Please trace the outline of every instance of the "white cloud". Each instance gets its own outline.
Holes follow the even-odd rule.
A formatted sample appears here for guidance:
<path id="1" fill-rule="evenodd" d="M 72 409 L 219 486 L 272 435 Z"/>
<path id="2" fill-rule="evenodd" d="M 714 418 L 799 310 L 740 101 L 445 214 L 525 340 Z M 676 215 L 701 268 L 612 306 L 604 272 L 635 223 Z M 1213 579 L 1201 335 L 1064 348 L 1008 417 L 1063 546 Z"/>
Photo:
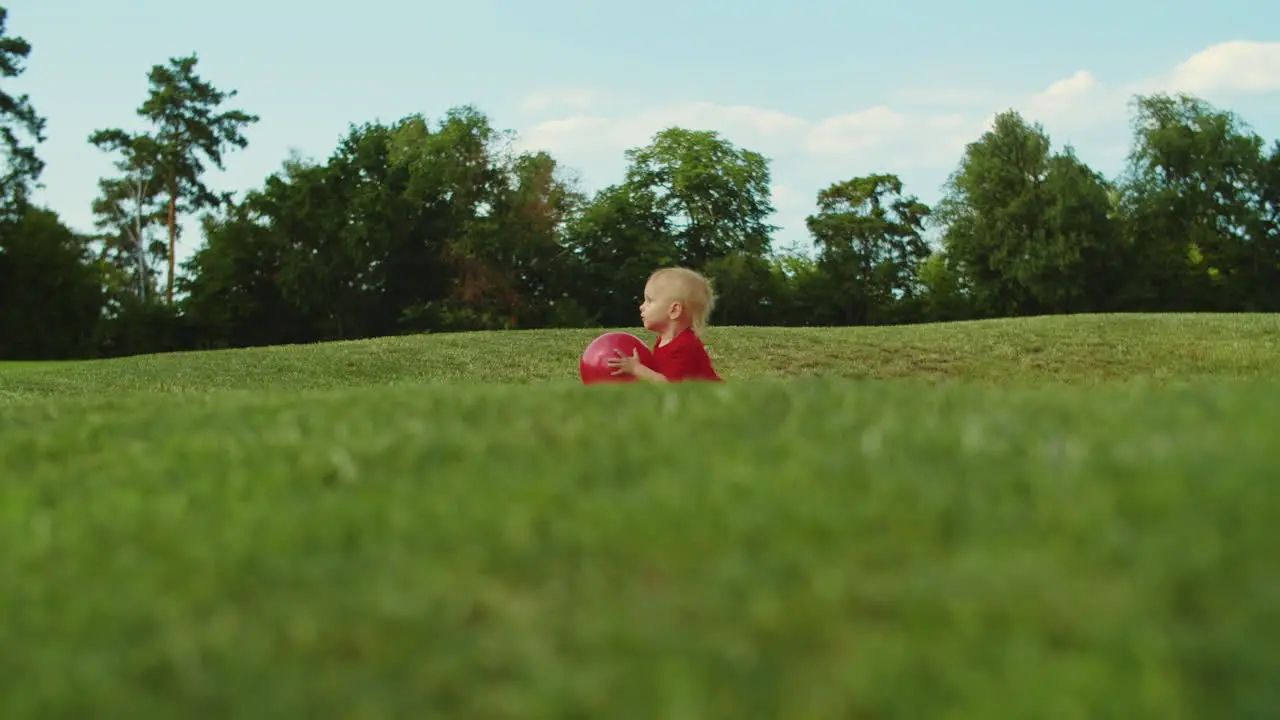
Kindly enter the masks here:
<path id="1" fill-rule="evenodd" d="M 671 126 L 717 130 L 736 145 L 761 152 L 774 161 L 772 197 L 777 213 L 771 220 L 784 228 L 783 239 L 804 237 L 804 217 L 813 211 L 817 191 L 833 181 L 872 172 L 897 172 L 909 186 L 908 191 L 927 200 L 959 160 L 966 144 L 980 138 L 998 112 L 1012 107 L 1032 122 L 1041 122 L 1057 144 L 1086 142 L 1082 154 L 1089 163 L 1115 164 L 1128 152 L 1126 123 L 1133 94 L 1158 92 L 1190 92 L 1211 100 L 1225 93 L 1280 93 L 1280 43 L 1231 41 L 1207 47 L 1160 76 L 1136 80 L 1101 76 L 1086 67 L 1047 84 L 1041 91 L 1018 96 L 965 89 L 903 90 L 892 95 L 893 104 L 858 108 L 826 117 L 807 118 L 775 108 L 697 102 L 650 106 L 634 112 L 608 112 L 618 106 L 586 91 L 533 96 L 525 107 L 544 110 L 558 106 L 562 111 L 521 130 L 518 143 L 525 149 L 547 149 L 572 168 L 580 169 L 589 189 L 620 180 L 625 165 L 624 150 L 648 144 L 658 131 Z"/>
<path id="2" fill-rule="evenodd" d="M 800 155 L 846 162 L 851 160 L 925 166 L 943 157 L 951 157 L 980 129 L 980 124 L 959 114 L 911 114 L 880 106 L 814 121 L 776 110 L 747 106 L 728 106 L 699 102 L 652 108 L 630 116 L 576 115 L 542 122 L 519 134 L 521 147 L 543 149 L 556 153 L 620 153 L 626 149 L 647 144 L 658 131 L 673 126 L 717 130 L 734 143 L 774 157 Z"/>
<path id="3" fill-rule="evenodd" d="M 804 148 L 810 155 L 857 157 L 883 161 L 891 159 L 898 168 L 932 164 L 938 158 L 954 156 L 979 128 L 975 122 L 960 114 L 903 113 L 881 105 L 861 111 L 827 118 L 806 127 Z"/>
<path id="4" fill-rule="evenodd" d="M 525 147 L 559 151 L 570 149 L 578 151 L 607 151 L 620 152 L 628 148 L 647 144 L 656 133 L 665 128 L 675 126 L 716 129 L 731 137 L 735 142 L 764 152 L 792 150 L 797 143 L 797 131 L 807 125 L 803 119 L 777 111 L 745 106 L 722 106 L 707 102 L 696 102 L 648 109 L 630 116 L 614 117 L 582 114 L 541 122 L 521 134 L 520 144 Z"/>
<path id="5" fill-rule="evenodd" d="M 591 107 L 600 100 L 598 94 L 586 89 L 563 89 L 532 93 L 523 100 L 520 106 L 520 112 L 528 114 L 554 109 L 566 108 L 576 110 L 585 110 Z"/>
<path id="6" fill-rule="evenodd" d="M 1158 93 L 1188 93 L 1215 102 L 1224 96 L 1245 93 L 1259 94 L 1280 92 L 1280 42 L 1229 41 L 1210 46 L 1192 55 L 1165 74 L 1136 81 L 1113 84 L 1104 83 L 1088 71 L 1082 70 L 1053 84 L 1016 107 L 1030 119 L 1043 122 L 1053 131 L 1083 130 L 1121 121 L 1129 115 L 1129 104 L 1134 95 Z"/>
<path id="7" fill-rule="evenodd" d="M 1166 76 L 1157 79 L 1150 85 L 1167 92 L 1183 92 L 1194 94 L 1236 93 L 1240 92 L 1263 93 L 1280 91 L 1280 42 L 1229 41 L 1214 45 L 1194 54 Z"/>
<path id="8" fill-rule="evenodd" d="M 1080 70 L 1070 76 L 1052 83 L 1044 90 L 1034 94 L 1015 106 L 1029 121 L 1040 122 L 1061 129 L 1076 129 L 1098 124 L 1116 119 L 1117 113 L 1124 114 L 1124 101 L 1117 102 L 1117 90 L 1102 83 L 1091 72 Z"/>
<path id="9" fill-rule="evenodd" d="M 951 166 L 964 146 L 986 129 L 995 113 L 1011 105 L 1030 120 L 1044 123 L 1051 134 L 1084 130 L 1116 122 L 1127 115 L 1129 99 L 1138 92 L 1182 91 L 1208 95 L 1225 92 L 1280 92 L 1280 42 L 1229 41 L 1209 47 L 1191 56 L 1164 76 L 1125 83 L 1106 83 L 1085 68 L 1049 84 L 1045 89 L 1002 107 L 990 101 L 991 95 L 969 90 L 905 90 L 895 95 L 899 101 L 936 101 L 935 106 L 906 110 L 880 105 L 826 118 L 806 119 L 778 109 L 699 102 L 653 107 L 628 115 L 574 114 L 537 123 L 521 133 L 521 146 L 575 154 L 615 153 L 648 143 L 656 132 L 671 126 L 718 130 L 734 143 L 776 158 L 782 156 L 898 168 Z M 599 98 L 585 90 L 532 96 L 525 105 L 542 109 L 558 105 L 583 108 Z M 986 113 L 940 111 L 939 105 L 973 104 L 985 100 Z"/>

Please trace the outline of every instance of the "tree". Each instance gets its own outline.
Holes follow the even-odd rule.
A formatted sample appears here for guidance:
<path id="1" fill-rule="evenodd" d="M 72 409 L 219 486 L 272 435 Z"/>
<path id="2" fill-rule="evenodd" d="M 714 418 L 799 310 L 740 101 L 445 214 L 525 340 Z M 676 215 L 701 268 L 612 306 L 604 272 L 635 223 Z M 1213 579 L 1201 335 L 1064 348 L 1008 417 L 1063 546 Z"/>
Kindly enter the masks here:
<path id="1" fill-rule="evenodd" d="M 186 277 L 181 280 L 185 296 L 181 308 L 190 325 L 199 333 L 203 346 L 217 348 L 308 342 L 319 339 L 315 317 L 319 314 L 291 299 L 280 278 L 283 267 L 311 248 L 292 242 L 289 235 L 262 220 L 271 200 L 266 195 L 288 189 L 284 183 L 269 182 L 268 188 L 248 195 L 245 202 L 228 208 L 219 215 L 208 215 L 203 218 L 205 243 L 186 263 Z M 288 166 L 286 177 L 293 178 L 310 173 L 309 167 L 299 163 Z"/>
<path id="2" fill-rule="evenodd" d="M 1280 247 L 1280 140 L 1276 140 L 1272 145 L 1269 153 L 1262 164 L 1259 175 L 1258 222 L 1254 235 L 1258 243 L 1274 252 Z M 1279 300 L 1275 295 L 1280 295 L 1280 282 L 1271 284 L 1272 298 Z M 1271 302 L 1272 309 L 1280 308 L 1280 302 Z M 1280 262 L 1276 262 L 1275 269 L 1280 271 Z"/>
<path id="3" fill-rule="evenodd" d="M 720 325 L 780 325 L 788 319 L 787 304 L 791 298 L 788 292 L 787 280 L 775 258 L 743 251 L 734 251 L 729 254 L 709 261 L 703 268 L 718 296 L 713 321 Z"/>
<path id="4" fill-rule="evenodd" d="M 564 268 L 564 224 L 583 200 L 552 156 L 543 152 L 513 152 L 513 133 L 496 129 L 487 116 L 471 105 L 451 108 L 433 130 L 422 118 L 410 117 L 393 132 L 392 169 L 410 174 L 401 200 L 425 227 L 398 246 L 385 264 L 389 285 L 400 298 L 417 297 L 400 305 L 407 308 L 405 328 L 532 327 L 549 322 L 551 317 L 577 314 L 567 296 L 569 284 Z M 437 285 L 448 290 L 442 297 L 424 297 L 422 278 L 404 272 L 417 267 L 429 268 Z"/>
<path id="5" fill-rule="evenodd" d="M 628 164 L 624 182 L 603 188 L 577 210 L 567 215 L 564 243 L 570 252 L 565 258 L 577 280 L 571 294 L 577 306 L 596 322 L 610 326 L 634 323 L 645 278 L 658 266 L 683 265 L 703 270 L 738 288 L 772 277 L 766 257 L 773 227 L 764 221 L 773 211 L 769 190 L 770 173 L 767 160 L 760 154 L 738 148 L 714 132 L 671 128 L 658 132 L 649 145 L 628 150 L 625 154 Z M 770 293 L 766 288 L 749 299 L 744 296 L 724 306 L 728 317 L 741 318 L 750 308 L 759 307 Z"/>
<path id="6" fill-rule="evenodd" d="M 1108 187 L 1102 178 L 1077 159 L 1069 147 L 1061 154 L 1050 153 L 1050 139 L 1039 124 L 1030 124 L 1012 110 L 997 115 L 992 128 L 968 146 L 959 166 L 948 181 L 946 194 L 935 213 L 945 229 L 943 239 L 946 256 L 954 262 L 978 312 L 984 315 L 1018 315 L 1045 312 L 1102 311 L 1115 300 L 1117 281 L 1124 276 L 1123 252 L 1116 229 Z"/>
<path id="7" fill-rule="evenodd" d="M 1220 111 L 1198 98 L 1158 94 L 1134 98 L 1133 146 L 1124 180 L 1124 201 L 1131 221 L 1130 232 L 1147 272 L 1143 297 L 1163 308 L 1273 311 L 1280 308 L 1280 244 L 1275 217 L 1273 168 L 1263 140 L 1231 112 Z"/>
<path id="8" fill-rule="evenodd" d="M 503 157 L 499 161 L 502 172 L 495 185 L 491 209 L 486 220 L 486 234 L 498 242 L 489 246 L 486 256 L 489 265 L 504 274 L 509 291 L 503 295 L 510 327 L 533 327 L 581 317 L 581 308 L 572 299 L 572 279 L 567 270 L 569 251 L 565 245 L 567 221 L 586 200 L 572 181 L 561 176 L 561 168 L 556 159 L 544 151 Z"/>
<path id="9" fill-rule="evenodd" d="M 185 201 L 184 212 L 219 207 L 228 200 L 227 195 L 213 193 L 201 179 L 206 169 L 202 157 L 220 170 L 224 168 L 223 155 L 228 148 L 245 148 L 249 144 L 241 132 L 245 127 L 259 121 L 258 117 L 239 110 L 216 111 L 224 102 L 236 96 L 238 91 L 223 92 L 199 77 L 196 71 L 197 55 L 169 59 L 167 65 L 154 65 L 149 74 L 149 96 L 136 112 L 156 127 L 152 136 L 132 135 L 120 129 L 99 130 L 91 135 L 90 142 L 104 150 L 129 153 L 143 137 L 152 137 L 156 152 L 152 159 L 154 176 L 167 197 L 168 261 L 166 301 L 173 302 L 178 211 L 180 202 Z"/>
<path id="10" fill-rule="evenodd" d="M 941 322 L 967 319 L 969 315 L 969 299 L 962 282 L 960 274 L 944 252 L 939 251 L 933 253 L 921 262 L 916 276 L 921 288 L 921 319 L 932 322 Z"/>
<path id="11" fill-rule="evenodd" d="M 596 323 L 612 327 L 635 323 L 645 280 L 657 267 L 675 264 L 681 261 L 681 251 L 670 226 L 670 219 L 663 211 L 655 194 L 647 188 L 621 184 L 604 187 L 568 221 L 566 243 L 576 282 L 572 297 Z"/>
<path id="12" fill-rule="evenodd" d="M 657 133 L 649 146 L 627 150 L 625 156 L 629 163 L 626 173 L 626 184 L 631 192 L 650 193 L 655 198 L 657 210 L 667 217 L 681 253 L 676 262 L 697 268 L 714 259 L 739 250 L 758 257 L 769 251 L 771 234 L 776 228 L 765 221 L 774 212 L 769 188 L 771 176 L 767 159 L 759 153 L 738 148 L 714 131 L 697 131 L 673 127 Z"/>
<path id="13" fill-rule="evenodd" d="M 406 186 L 398 196 L 429 231 L 411 233 L 391 248 L 384 268 L 389 285 L 404 307 L 412 307 L 405 321 L 409 327 L 426 328 L 507 327 L 519 320 L 522 293 L 517 248 L 523 237 L 502 232 L 503 210 L 500 197 L 510 178 L 499 157 L 501 147 L 511 136 L 494 128 L 488 117 L 472 106 L 459 106 L 448 110 L 433 130 L 423 117 L 411 116 L 393 130 L 390 170 L 407 176 Z M 404 272 L 414 267 L 431 270 L 435 285 L 425 294 L 420 279 Z"/>
<path id="14" fill-rule="evenodd" d="M 162 189 L 155 175 L 159 152 L 158 144 L 147 133 L 129 136 L 127 143 L 117 146 L 124 157 L 115 163 L 122 176 L 99 179 L 100 196 L 92 203 L 96 227 L 103 232 L 104 256 L 115 268 L 133 276 L 131 285 L 139 300 L 147 302 L 155 288 L 151 257 L 168 255 L 164 245 L 151 242 L 148 230 L 154 225 L 164 223 L 164 211 L 158 200 Z"/>
<path id="15" fill-rule="evenodd" d="M 34 145 L 44 141 L 45 119 L 38 115 L 26 94 L 15 97 L 0 89 L 0 149 L 5 155 L 4 172 L 0 179 L 0 209 L 19 216 L 26 199 L 30 184 L 37 181 L 43 169 L 43 164 L 36 154 Z M 33 48 L 23 37 L 9 36 L 6 31 L 7 10 L 0 6 L 0 78 L 7 79 L 19 77 L 25 72 L 24 63 Z M 31 144 L 23 144 L 21 134 L 31 137 Z"/>
<path id="16" fill-rule="evenodd" d="M 888 310 L 900 299 L 913 297 L 918 293 L 914 282 L 919 264 L 931 252 L 922 237 L 925 221 L 931 213 L 930 208 L 915 197 L 903 194 L 903 184 L 896 175 L 877 174 L 835 183 L 817 194 L 819 212 L 806 218 L 806 225 L 819 249 L 819 263 L 826 280 L 830 283 L 828 299 L 835 304 L 844 322 L 858 324 L 878 322 L 892 317 Z"/>
<path id="17" fill-rule="evenodd" d="M 191 260 L 185 309 L 224 344 L 259 343 L 268 335 L 278 342 L 364 337 L 406 332 L 535 326 L 576 316 L 568 291 L 573 286 L 565 240 L 565 219 L 577 208 L 578 194 L 560 176 L 554 158 L 544 153 L 510 153 L 505 146 L 506 133 L 495 130 L 481 112 L 466 106 L 452 109 L 435 125 L 415 114 L 389 125 L 376 123 L 351 128 L 324 164 L 293 161 L 230 211 L 206 221 L 206 243 Z"/>
<path id="18" fill-rule="evenodd" d="M 92 355 L 103 307 L 101 267 L 91 257 L 87 239 L 77 235 L 63 224 L 52 211 L 27 205 L 19 218 L 0 219 L 0 359 L 34 360 L 75 358 Z"/>

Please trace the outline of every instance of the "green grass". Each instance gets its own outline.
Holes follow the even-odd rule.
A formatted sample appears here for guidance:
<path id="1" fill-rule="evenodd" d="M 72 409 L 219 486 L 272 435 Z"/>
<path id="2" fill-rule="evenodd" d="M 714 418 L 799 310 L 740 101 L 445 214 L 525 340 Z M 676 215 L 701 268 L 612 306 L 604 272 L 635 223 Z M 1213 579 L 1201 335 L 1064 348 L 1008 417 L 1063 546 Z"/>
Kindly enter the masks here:
<path id="1" fill-rule="evenodd" d="M 856 379 L 951 379 L 1003 384 L 1046 381 L 1089 383 L 1137 377 L 1180 381 L 1197 378 L 1248 377 L 1270 378 L 1280 375 L 1280 316 L 1264 315 L 1124 315 L 1039 318 L 885 328 L 710 328 L 705 339 L 722 376 L 735 381 L 816 376 Z M 577 382 L 577 356 L 598 330 L 560 330 L 453 334 L 386 338 L 368 341 L 149 356 L 47 367 L 35 364 L 0 372 L 0 398 L 99 395 L 145 392 L 192 392 L 277 389 L 292 391 L 398 384 L 414 387 L 435 383 L 536 384 Z"/>
<path id="2" fill-rule="evenodd" d="M 0 360 L 0 374 L 7 371 L 26 370 L 49 370 L 62 368 L 80 361 L 6 361 Z"/>
<path id="3" fill-rule="evenodd" d="M 149 357 L 0 371 L 0 717 L 319 718 L 1266 718 L 1280 705 L 1280 572 L 1280 446 L 1280 318 L 1269 316 L 1068 317 L 874 330 L 716 328 L 707 336 L 725 385 L 579 387 L 575 356 L 594 332 L 492 333 Z"/>

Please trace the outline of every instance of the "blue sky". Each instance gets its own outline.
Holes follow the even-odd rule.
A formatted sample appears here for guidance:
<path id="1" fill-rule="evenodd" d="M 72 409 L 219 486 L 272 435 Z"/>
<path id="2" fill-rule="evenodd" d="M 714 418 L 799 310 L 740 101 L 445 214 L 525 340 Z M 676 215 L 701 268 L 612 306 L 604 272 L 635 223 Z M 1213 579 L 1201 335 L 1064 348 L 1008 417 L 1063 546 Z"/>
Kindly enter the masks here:
<path id="1" fill-rule="evenodd" d="M 201 75 L 223 89 L 237 89 L 233 104 L 263 118 L 247 132 L 251 146 L 228 157 L 226 171 L 208 177 L 215 188 L 240 190 L 258 187 L 293 150 L 317 160 L 328 156 L 350 123 L 392 121 L 416 111 L 435 119 L 451 106 L 474 102 L 500 127 L 516 130 L 526 147 L 548 149 L 578 173 L 586 190 L 619 180 L 624 168 L 623 152 L 669 124 L 722 131 L 731 141 L 772 158 L 780 244 L 805 241 L 803 218 L 813 210 L 815 192 L 832 182 L 875 172 L 897 172 L 910 192 L 931 203 L 968 142 L 978 138 L 993 113 L 1011 107 L 1044 124 L 1057 146 L 1070 142 L 1088 163 L 1111 175 L 1120 169 L 1129 139 L 1126 101 L 1134 92 L 1185 90 L 1237 111 L 1267 138 L 1280 137 L 1280 3 L 1233 0 L 1210 6 L 1185 0 L 1078 1 L 1037 5 L 1007 0 L 902 0 L 898 5 L 801 0 L 786 3 L 653 0 L 645 4 L 576 0 L 528 2 L 415 3 L 393 0 L 286 2 L 227 0 L 213 5 L 150 0 L 0 0 L 9 10 L 8 31 L 33 43 L 26 74 L 4 89 L 28 94 L 49 125 L 40 153 L 48 165 L 40 198 L 76 229 L 89 231 L 97 178 L 111 171 L 111 159 L 86 143 L 91 131 L 103 127 L 141 128 L 134 110 L 144 98 L 149 66 L 195 50 Z M 179 254 L 186 258 L 202 240 L 191 220 Z"/>

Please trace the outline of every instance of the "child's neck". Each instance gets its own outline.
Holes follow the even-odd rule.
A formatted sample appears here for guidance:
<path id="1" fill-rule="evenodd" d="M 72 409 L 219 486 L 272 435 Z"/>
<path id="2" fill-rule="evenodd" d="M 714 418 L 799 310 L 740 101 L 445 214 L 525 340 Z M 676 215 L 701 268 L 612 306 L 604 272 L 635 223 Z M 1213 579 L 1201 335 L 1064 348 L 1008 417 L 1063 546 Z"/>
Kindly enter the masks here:
<path id="1" fill-rule="evenodd" d="M 677 324 L 673 323 L 666 328 L 659 336 L 659 345 L 662 346 L 671 342 L 679 335 L 690 327 L 687 323 Z"/>

